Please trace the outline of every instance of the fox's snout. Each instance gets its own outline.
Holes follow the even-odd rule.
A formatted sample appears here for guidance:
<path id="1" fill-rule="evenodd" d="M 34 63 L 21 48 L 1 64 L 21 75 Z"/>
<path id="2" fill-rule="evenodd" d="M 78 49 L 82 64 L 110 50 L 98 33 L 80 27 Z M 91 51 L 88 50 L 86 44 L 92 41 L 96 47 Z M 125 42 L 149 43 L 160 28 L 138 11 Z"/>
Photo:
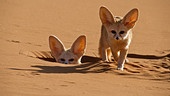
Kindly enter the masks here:
<path id="1" fill-rule="evenodd" d="M 114 39 L 118 41 L 118 40 L 122 40 L 123 38 L 119 36 L 115 35 L 117 36 L 113 36 Z"/>
<path id="2" fill-rule="evenodd" d="M 68 62 L 64 62 L 64 64 L 70 64 Z"/>
<path id="3" fill-rule="evenodd" d="M 119 37 L 116 37 L 116 40 L 119 40 Z"/>

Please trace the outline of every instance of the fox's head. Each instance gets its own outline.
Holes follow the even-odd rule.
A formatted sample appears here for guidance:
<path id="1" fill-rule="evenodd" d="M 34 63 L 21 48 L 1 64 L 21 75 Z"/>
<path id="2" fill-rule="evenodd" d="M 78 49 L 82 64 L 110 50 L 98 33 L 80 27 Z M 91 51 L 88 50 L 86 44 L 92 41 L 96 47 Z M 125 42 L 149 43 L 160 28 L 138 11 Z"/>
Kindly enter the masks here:
<path id="1" fill-rule="evenodd" d="M 138 9 L 134 8 L 136 9 L 133 9 L 126 14 L 123 18 L 121 17 L 114 17 L 108 9 L 104 7 L 101 7 L 99 13 L 101 21 L 104 27 L 105 27 L 108 34 L 109 38 L 114 38 L 116 40 L 123 40 L 127 38 L 129 33 L 134 26 L 136 21 L 137 21 L 138 17 Z"/>
<path id="2" fill-rule="evenodd" d="M 57 62 L 67 64 L 80 64 L 81 62 L 80 63 L 81 58 L 83 55 L 85 51 L 86 45 L 86 37 L 83 35 L 79 36 L 72 45 L 70 49 L 66 50 L 63 44 L 56 36 L 53 35 L 49 37 L 49 44 L 51 51 L 52 56 L 54 57 Z"/>

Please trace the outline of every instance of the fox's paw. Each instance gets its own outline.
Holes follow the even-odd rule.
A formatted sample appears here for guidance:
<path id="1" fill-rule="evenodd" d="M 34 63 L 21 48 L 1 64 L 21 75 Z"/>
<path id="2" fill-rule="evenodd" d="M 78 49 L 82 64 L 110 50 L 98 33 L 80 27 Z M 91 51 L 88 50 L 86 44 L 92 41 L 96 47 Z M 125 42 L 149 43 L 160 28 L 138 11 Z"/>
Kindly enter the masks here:
<path id="1" fill-rule="evenodd" d="M 119 70 L 123 71 L 123 67 L 118 67 L 117 70 Z"/>
<path id="2" fill-rule="evenodd" d="M 120 64 L 118 63 L 117 71 L 118 70 L 119 70 L 123 71 L 124 67 L 124 64 Z"/>

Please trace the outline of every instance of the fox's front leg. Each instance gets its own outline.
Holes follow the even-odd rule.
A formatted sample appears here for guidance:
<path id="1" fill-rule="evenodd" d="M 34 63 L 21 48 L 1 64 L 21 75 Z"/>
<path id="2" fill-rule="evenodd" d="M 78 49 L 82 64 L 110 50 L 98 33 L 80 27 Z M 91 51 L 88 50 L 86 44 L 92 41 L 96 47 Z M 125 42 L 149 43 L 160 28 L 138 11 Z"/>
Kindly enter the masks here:
<path id="1" fill-rule="evenodd" d="M 125 61 L 127 56 L 128 50 L 126 49 L 124 49 L 120 51 L 120 54 L 118 60 L 118 70 L 122 70 L 123 71 Z"/>
<path id="2" fill-rule="evenodd" d="M 107 55 L 108 54 L 107 51 L 109 49 L 103 48 L 102 49 L 102 61 L 107 62 L 109 62 Z"/>
<path id="3" fill-rule="evenodd" d="M 113 46 L 111 49 L 113 57 L 114 57 L 114 61 L 118 62 L 118 58 L 119 54 L 118 56 L 118 51 L 113 49 Z"/>

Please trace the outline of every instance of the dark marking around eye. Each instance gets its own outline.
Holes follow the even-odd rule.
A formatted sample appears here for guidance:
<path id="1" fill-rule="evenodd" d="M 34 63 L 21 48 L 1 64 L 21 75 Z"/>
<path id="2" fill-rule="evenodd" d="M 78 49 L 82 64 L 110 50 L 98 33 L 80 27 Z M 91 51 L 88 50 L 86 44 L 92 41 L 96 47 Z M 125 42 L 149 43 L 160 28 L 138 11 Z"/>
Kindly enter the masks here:
<path id="1" fill-rule="evenodd" d="M 119 34 L 124 34 L 126 32 L 124 31 L 120 31 Z"/>
<path id="2" fill-rule="evenodd" d="M 114 34 L 116 34 L 116 31 L 114 30 L 110 31 Z"/>
<path id="3" fill-rule="evenodd" d="M 69 61 L 74 61 L 73 57 L 72 59 L 69 59 Z"/>
<path id="4" fill-rule="evenodd" d="M 64 61 L 66 60 L 62 58 L 59 60 Z"/>

